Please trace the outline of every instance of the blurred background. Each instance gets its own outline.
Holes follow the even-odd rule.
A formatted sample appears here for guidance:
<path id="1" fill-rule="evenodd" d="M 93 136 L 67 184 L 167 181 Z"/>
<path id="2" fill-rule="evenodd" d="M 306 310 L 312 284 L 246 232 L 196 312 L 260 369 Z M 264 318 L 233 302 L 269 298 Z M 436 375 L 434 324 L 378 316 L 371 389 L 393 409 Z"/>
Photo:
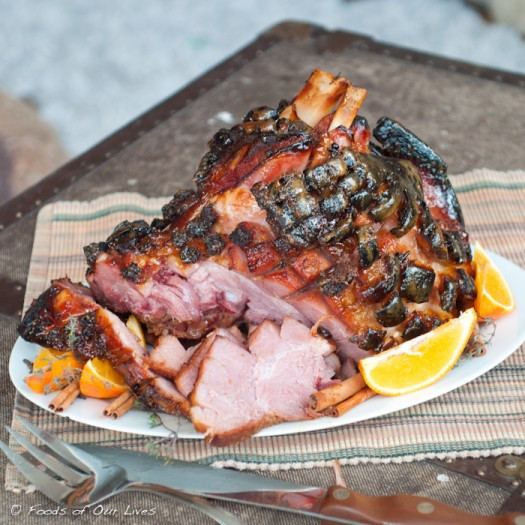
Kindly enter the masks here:
<path id="1" fill-rule="evenodd" d="M 332 29 L 337 28 L 369 35 L 385 42 L 525 74 L 525 0 L 289 0 L 239 0 L 217 2 L 193 0 L 124 0 L 117 3 L 104 0 L 0 0 L 0 202 L 7 200 L 72 157 L 78 155 L 133 118 L 172 93 L 255 38 L 263 30 L 285 19 L 309 21 Z"/>

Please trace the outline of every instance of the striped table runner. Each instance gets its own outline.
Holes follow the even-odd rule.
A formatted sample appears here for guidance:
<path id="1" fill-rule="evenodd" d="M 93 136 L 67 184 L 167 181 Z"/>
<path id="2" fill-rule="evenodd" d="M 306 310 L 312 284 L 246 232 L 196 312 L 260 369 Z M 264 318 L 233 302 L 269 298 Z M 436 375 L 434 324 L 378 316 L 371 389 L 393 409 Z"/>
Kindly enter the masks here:
<path id="1" fill-rule="evenodd" d="M 452 392 L 418 406 L 368 421 L 329 430 L 292 435 L 249 439 L 242 443 L 224 448 L 212 448 L 202 440 L 179 440 L 161 445 L 162 453 L 181 459 L 244 469 L 269 470 L 323 466 L 338 458 L 343 463 L 372 462 L 400 462 L 431 458 L 483 456 L 525 452 L 525 350 L 523 346 L 500 365 L 476 380 Z M 85 244 L 105 238 L 120 221 L 144 218 L 151 221 L 168 198 L 149 198 L 133 193 L 116 193 L 88 202 L 58 202 L 45 206 L 39 214 L 29 274 L 24 309 L 48 284 L 50 279 L 67 275 L 73 280 L 83 280 L 85 263 L 82 248 Z M 525 267 L 525 172 L 500 172 L 481 169 L 451 178 L 459 196 L 471 238 Z M 52 414 L 38 408 L 17 394 L 13 413 L 30 418 L 32 422 L 73 442 L 119 446 L 141 451 L 149 450 L 154 439 L 86 426 Z M 7 467 L 6 488 L 17 491 L 26 487 L 26 482 L 11 465 Z M 13 420 L 13 426 L 24 434 L 17 422 Z"/>

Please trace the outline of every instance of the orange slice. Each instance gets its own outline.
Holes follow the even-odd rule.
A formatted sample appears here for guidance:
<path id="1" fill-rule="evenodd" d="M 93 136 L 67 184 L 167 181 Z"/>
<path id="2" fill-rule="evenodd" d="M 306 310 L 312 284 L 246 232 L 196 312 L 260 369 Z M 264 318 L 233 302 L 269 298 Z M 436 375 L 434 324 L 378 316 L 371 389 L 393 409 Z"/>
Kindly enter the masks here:
<path id="1" fill-rule="evenodd" d="M 43 347 L 33 363 L 33 373 L 26 377 L 24 380 L 29 387 L 36 393 L 44 394 L 60 390 L 70 383 L 73 378 L 80 376 L 84 364 L 75 358 L 72 351 L 59 351 Z"/>
<path id="2" fill-rule="evenodd" d="M 47 365 L 47 366 L 40 368 L 34 372 L 24 378 L 24 381 L 31 390 L 36 393 L 40 394 L 44 394 L 49 392 L 53 390 L 53 386 L 49 386 L 52 380 L 51 365 Z M 56 388 L 57 391 L 61 388 Z"/>
<path id="3" fill-rule="evenodd" d="M 46 366 L 50 365 L 60 357 L 64 352 L 48 348 L 42 347 L 40 352 L 36 358 L 33 363 L 33 372 L 41 369 L 46 367 Z"/>
<path id="4" fill-rule="evenodd" d="M 484 250 L 480 244 L 476 241 L 474 255 L 474 261 L 476 265 L 476 272 L 475 283 L 477 291 L 477 297 L 475 301 L 474 306 L 480 317 L 487 318 L 497 319 L 513 311 L 515 307 L 515 303 L 510 289 L 503 276 Z"/>
<path id="5" fill-rule="evenodd" d="M 363 359 L 359 362 L 359 368 L 367 385 L 373 390 L 380 394 L 391 396 L 404 394 L 415 391 L 430 385 L 445 375 L 456 363 L 464 349 L 477 323 L 477 315 L 472 307 L 457 318 L 451 320 L 428 333 L 420 336 L 391 349 L 371 357 Z"/>
<path id="6" fill-rule="evenodd" d="M 121 375 L 113 369 L 109 361 L 105 359 L 94 358 L 85 363 L 80 380 L 80 392 L 87 397 L 100 398 L 110 398 L 118 396 L 126 391 L 128 388 L 125 384 Z"/>
<path id="7" fill-rule="evenodd" d="M 70 351 L 66 352 L 62 352 L 62 355 L 52 363 L 51 368 L 52 382 L 59 389 L 63 388 L 69 384 L 74 379 L 78 379 L 81 375 L 84 365 L 85 364 L 74 357 L 73 352 Z"/>
<path id="8" fill-rule="evenodd" d="M 143 348 L 146 348 L 146 342 L 143 330 L 141 324 L 136 316 L 133 314 L 129 316 L 129 317 L 126 323 L 127 328 L 129 329 Z"/>

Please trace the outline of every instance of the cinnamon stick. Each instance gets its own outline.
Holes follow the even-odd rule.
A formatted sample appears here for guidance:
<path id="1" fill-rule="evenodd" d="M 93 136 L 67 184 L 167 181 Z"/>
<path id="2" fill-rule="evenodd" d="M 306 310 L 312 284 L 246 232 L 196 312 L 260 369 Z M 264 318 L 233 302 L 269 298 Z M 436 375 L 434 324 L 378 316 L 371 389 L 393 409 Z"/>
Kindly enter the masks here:
<path id="1" fill-rule="evenodd" d="M 371 389 L 366 387 L 344 401 L 334 406 L 330 407 L 322 413 L 325 415 L 333 417 L 340 417 L 348 411 L 358 405 L 376 395 L 376 392 Z"/>
<path id="2" fill-rule="evenodd" d="M 361 374 L 357 374 L 339 383 L 330 386 L 311 395 L 310 400 L 310 408 L 316 412 L 320 412 L 343 401 L 358 392 L 366 386 Z"/>
<path id="3" fill-rule="evenodd" d="M 49 409 L 57 412 L 61 412 L 68 408 L 78 396 L 80 393 L 79 382 L 76 378 L 66 387 L 53 399 L 49 405 Z"/>
<path id="4" fill-rule="evenodd" d="M 130 410 L 134 406 L 135 398 L 131 391 L 128 390 L 122 394 L 106 407 L 103 412 L 105 416 L 112 417 L 114 420 L 120 417 Z"/>
<path id="5" fill-rule="evenodd" d="M 118 407 L 115 411 L 111 413 L 111 417 L 114 419 L 118 419 L 119 418 L 126 413 L 134 406 L 135 401 L 136 400 L 132 397 Z"/>

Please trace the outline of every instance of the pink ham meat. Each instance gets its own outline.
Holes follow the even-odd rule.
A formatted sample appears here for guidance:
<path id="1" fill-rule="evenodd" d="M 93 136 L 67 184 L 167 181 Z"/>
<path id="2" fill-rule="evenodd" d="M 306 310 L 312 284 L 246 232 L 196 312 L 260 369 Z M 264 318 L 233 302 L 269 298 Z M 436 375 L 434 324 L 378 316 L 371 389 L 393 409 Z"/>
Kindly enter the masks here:
<path id="1" fill-rule="evenodd" d="M 225 306 L 232 310 L 237 309 L 239 304 L 244 304 L 247 310 L 245 314 L 246 319 L 257 324 L 268 318 L 280 323 L 287 316 L 291 316 L 303 322 L 307 322 L 306 318 L 293 306 L 273 294 L 261 283 L 256 282 L 238 272 L 229 270 L 214 262 L 206 261 L 191 268 L 187 278 L 189 283 L 191 283 L 200 299 L 201 305 L 205 310 L 209 304 L 215 304 L 218 297 L 222 298 L 223 305 L 232 305 L 231 307 Z"/>
<path id="2" fill-rule="evenodd" d="M 191 394 L 198 376 L 201 364 L 216 337 L 219 336 L 232 340 L 234 342 L 243 343 L 243 336 L 237 327 L 234 326 L 228 329 L 217 329 L 209 334 L 200 344 L 192 348 L 192 354 L 190 359 L 183 365 L 175 376 L 174 381 L 178 389 L 183 395 L 187 397 Z"/>
<path id="3" fill-rule="evenodd" d="M 197 345 L 186 349 L 175 336 L 164 335 L 159 338 L 150 355 L 148 362 L 151 369 L 162 376 L 170 379 L 174 379 L 181 368 L 192 356 L 197 348 Z"/>
<path id="4" fill-rule="evenodd" d="M 255 386 L 251 380 L 256 358 L 239 343 L 229 338 L 217 335 L 213 340 L 201 365 L 198 379 L 190 398 L 191 403 L 190 416 L 197 431 L 206 432 L 207 440 L 215 445 L 222 446 L 238 441 L 253 434 L 266 425 L 263 416 L 257 405 Z"/>
<path id="5" fill-rule="evenodd" d="M 266 320 L 249 335 L 248 350 L 237 340 L 216 334 L 202 362 L 195 387 L 190 397 L 191 405 L 190 416 L 197 430 L 205 433 L 208 441 L 218 447 L 234 443 L 252 435 L 262 428 L 279 422 L 308 419 L 312 417 L 307 408 L 310 395 L 330 382 L 337 368 L 337 360 L 333 359 L 334 346 L 321 336 L 312 336 L 309 329 L 291 317 L 286 317 L 281 327 L 271 321 Z"/>

